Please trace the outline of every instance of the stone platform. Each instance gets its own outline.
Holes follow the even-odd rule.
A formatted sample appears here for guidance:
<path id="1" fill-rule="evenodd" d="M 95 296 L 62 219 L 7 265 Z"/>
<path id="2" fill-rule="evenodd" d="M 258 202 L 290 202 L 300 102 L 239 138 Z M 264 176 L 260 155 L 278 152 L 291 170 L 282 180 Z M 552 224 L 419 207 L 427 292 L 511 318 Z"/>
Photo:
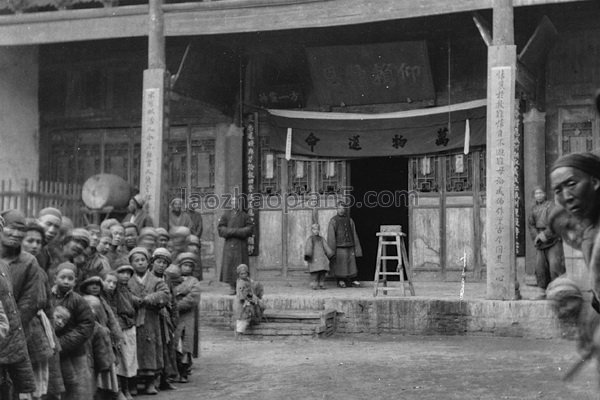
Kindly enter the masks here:
<path id="1" fill-rule="evenodd" d="M 330 281 L 326 290 L 311 290 L 305 281 L 280 282 L 264 282 L 267 309 L 317 311 L 332 309 L 337 311 L 337 335 L 354 333 L 422 335 L 477 335 L 540 338 L 556 338 L 571 336 L 572 327 L 559 325 L 550 302 L 545 300 L 533 300 L 542 293 L 536 288 L 523 285 L 521 291 L 523 299 L 516 301 L 487 300 L 485 294 L 486 282 L 467 282 L 463 301 L 459 300 L 460 282 L 414 282 L 416 297 L 395 294 L 373 296 L 373 282 L 362 282 L 362 288 L 338 288 Z M 233 296 L 227 295 L 229 287 L 219 282 L 204 282 L 201 303 L 201 324 L 229 330 L 232 326 L 232 314 Z"/>

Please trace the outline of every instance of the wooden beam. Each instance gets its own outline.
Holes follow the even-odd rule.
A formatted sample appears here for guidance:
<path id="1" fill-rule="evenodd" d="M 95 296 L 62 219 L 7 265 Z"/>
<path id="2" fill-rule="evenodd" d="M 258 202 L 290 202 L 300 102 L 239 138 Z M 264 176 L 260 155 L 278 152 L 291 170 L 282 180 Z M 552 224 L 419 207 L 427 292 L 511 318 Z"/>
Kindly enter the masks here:
<path id="1" fill-rule="evenodd" d="M 527 93 L 530 99 L 535 99 L 537 92 L 537 80 L 536 76 L 527 69 L 522 63 L 518 61 L 517 64 L 516 82 L 520 87 L 523 91 Z"/>
<path id="2" fill-rule="evenodd" d="M 451 1 L 429 0 L 378 0 L 375 7 L 372 2 L 360 0 L 221 0 L 210 2 L 199 2 L 164 5 L 165 19 L 165 35 L 172 36 L 220 34 L 338 26 L 404 19 L 473 11 L 492 8 L 494 0 L 461 0 Z M 53 43 L 140 36 L 146 36 L 148 31 L 147 5 L 108 8 L 56 11 L 0 16 L 0 45 L 20 45 Z M 514 7 L 588 1 L 592 0 L 514 0 Z"/>

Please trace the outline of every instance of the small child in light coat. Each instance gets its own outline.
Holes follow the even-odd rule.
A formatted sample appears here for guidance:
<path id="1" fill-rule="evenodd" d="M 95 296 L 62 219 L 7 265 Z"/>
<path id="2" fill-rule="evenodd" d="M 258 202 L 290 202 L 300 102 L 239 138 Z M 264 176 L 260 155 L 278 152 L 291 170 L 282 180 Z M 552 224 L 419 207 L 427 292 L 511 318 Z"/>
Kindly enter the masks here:
<path id="1" fill-rule="evenodd" d="M 307 261 L 311 278 L 310 286 L 314 291 L 318 288 L 325 289 L 325 278 L 329 270 L 329 259 L 333 257 L 334 253 L 327 243 L 327 242 L 320 234 L 320 225 L 316 223 L 311 226 L 311 231 L 312 235 L 306 241 L 304 256 L 304 260 Z"/>

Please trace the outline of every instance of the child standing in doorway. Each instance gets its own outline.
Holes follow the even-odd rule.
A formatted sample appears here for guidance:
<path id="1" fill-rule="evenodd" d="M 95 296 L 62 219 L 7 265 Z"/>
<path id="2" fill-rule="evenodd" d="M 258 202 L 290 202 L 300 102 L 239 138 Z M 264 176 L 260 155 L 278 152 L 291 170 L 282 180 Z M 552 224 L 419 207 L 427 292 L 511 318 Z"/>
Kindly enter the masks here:
<path id="1" fill-rule="evenodd" d="M 314 291 L 318 288 L 325 289 L 325 278 L 329 270 L 329 260 L 334 254 L 334 253 L 327 243 L 327 242 L 320 234 L 320 225 L 316 223 L 311 226 L 311 235 L 306 242 L 304 256 L 305 261 L 307 261 L 311 278 L 310 286 Z"/>

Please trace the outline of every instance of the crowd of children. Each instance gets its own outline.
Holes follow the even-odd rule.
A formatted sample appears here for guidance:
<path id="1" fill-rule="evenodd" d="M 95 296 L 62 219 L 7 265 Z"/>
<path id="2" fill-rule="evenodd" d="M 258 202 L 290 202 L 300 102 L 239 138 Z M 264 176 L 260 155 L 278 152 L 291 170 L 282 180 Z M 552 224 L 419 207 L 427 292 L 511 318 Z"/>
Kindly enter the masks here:
<path id="1" fill-rule="evenodd" d="M 27 220 L 19 210 L 8 210 L 0 214 L 0 399 L 129 399 L 139 391 L 148 394 L 175 389 L 173 382 L 187 382 L 191 371 L 193 358 L 198 356 L 198 308 L 202 273 L 199 238 L 191 234 L 189 228 L 173 227 L 168 231 L 162 228 L 140 227 L 134 221 L 121 223 L 115 219 L 108 219 L 98 224 L 76 229 L 55 207 L 41 210 L 36 220 Z"/>

